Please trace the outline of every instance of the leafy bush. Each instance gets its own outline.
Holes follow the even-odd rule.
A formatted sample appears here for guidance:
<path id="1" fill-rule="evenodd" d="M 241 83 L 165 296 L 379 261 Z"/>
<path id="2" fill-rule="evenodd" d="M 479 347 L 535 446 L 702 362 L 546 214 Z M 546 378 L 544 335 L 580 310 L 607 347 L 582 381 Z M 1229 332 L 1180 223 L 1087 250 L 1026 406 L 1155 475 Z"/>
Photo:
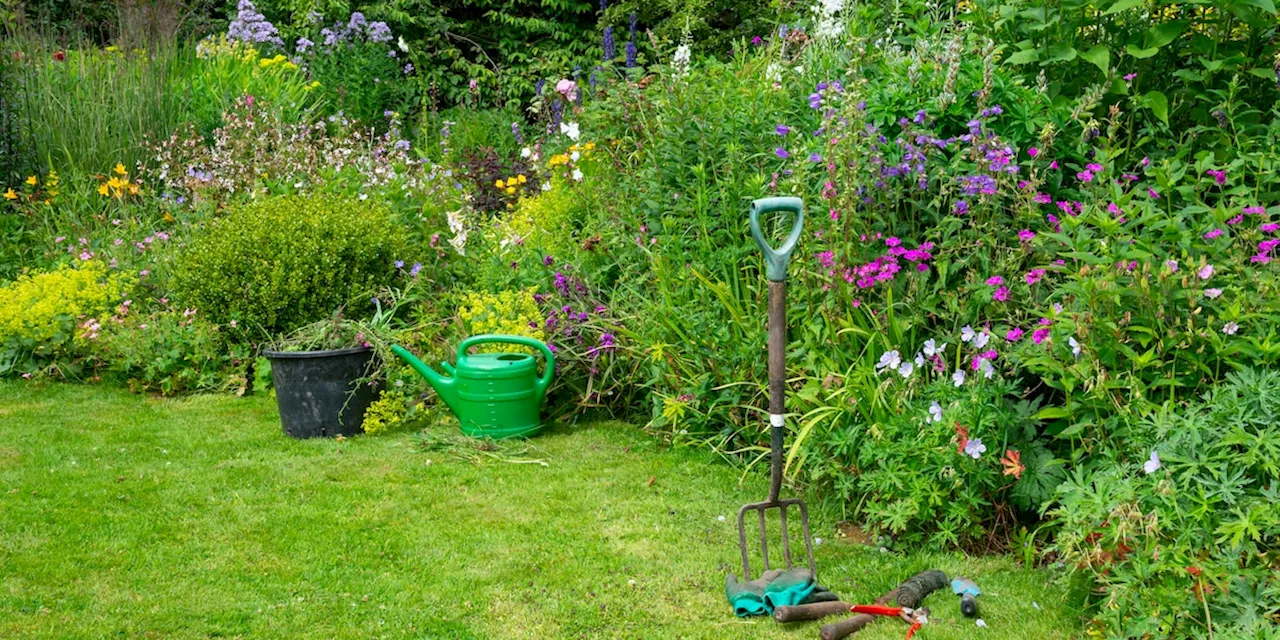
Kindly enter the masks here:
<path id="1" fill-rule="evenodd" d="M 1053 547 L 1067 563 L 1091 579 L 1099 588 L 1091 610 L 1099 634 L 1111 638 L 1154 637 L 1200 638 L 1215 637 L 1262 638 L 1274 632 L 1280 596 L 1276 570 L 1280 538 L 1280 401 L 1280 371 L 1245 371 L 1229 374 L 1226 381 L 1205 394 L 1202 400 L 1184 408 L 1171 403 L 1122 434 L 1124 447 L 1093 456 L 1058 489 L 1060 505 L 1051 512 L 1059 528 Z"/>
<path id="2" fill-rule="evenodd" d="M 72 357 L 84 353 L 89 342 L 97 337 L 117 307 L 128 307 L 125 296 L 132 283 L 131 279 L 117 272 L 112 272 L 101 262 L 90 260 L 74 265 L 64 265 L 50 272 L 21 275 L 14 281 L 0 287 L 0 373 L 18 371 L 30 374 L 54 361 L 66 373 L 73 373 L 78 367 Z"/>
<path id="3" fill-rule="evenodd" d="M 249 354 L 244 349 L 228 344 L 224 332 L 188 309 L 183 312 L 169 310 L 143 315 L 133 314 L 121 323 L 109 326 L 97 345 L 95 355 L 105 363 L 105 368 L 120 379 L 132 390 L 139 392 L 157 392 L 163 395 L 242 388 L 245 382 L 243 371 L 232 373 L 232 367 L 245 361 Z"/>
<path id="4" fill-rule="evenodd" d="M 370 307 L 370 298 L 378 287 L 388 284 L 396 271 L 395 261 L 405 258 L 403 232 L 390 224 L 389 215 L 384 207 L 357 200 L 289 196 L 262 199 L 234 209 L 228 216 L 209 222 L 177 259 L 172 285 L 175 301 L 200 311 L 214 323 L 225 326 L 239 338 L 262 339 L 281 334 L 327 316 L 344 304 L 352 315 Z"/>

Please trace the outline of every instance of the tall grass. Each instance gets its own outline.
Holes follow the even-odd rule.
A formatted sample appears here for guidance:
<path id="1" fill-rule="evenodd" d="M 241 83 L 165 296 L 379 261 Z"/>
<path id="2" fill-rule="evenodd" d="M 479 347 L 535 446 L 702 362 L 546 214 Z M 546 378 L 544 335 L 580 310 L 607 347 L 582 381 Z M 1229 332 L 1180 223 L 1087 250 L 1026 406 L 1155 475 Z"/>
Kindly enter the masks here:
<path id="1" fill-rule="evenodd" d="M 21 46 L 23 64 L 18 65 L 17 80 L 20 84 L 18 112 L 27 125 L 38 160 L 49 167 L 69 172 L 100 172 L 120 161 L 131 166 L 144 157 L 146 136 L 164 137 L 188 121 L 207 134 L 218 125 L 222 112 L 235 100 L 246 93 L 286 111 L 288 121 L 305 116 L 315 105 L 319 92 L 308 91 L 304 72 L 277 64 L 263 67 L 257 55 L 221 55 L 201 58 L 189 43 L 162 42 L 147 49 L 86 48 L 58 49 L 46 41 L 32 38 Z"/>

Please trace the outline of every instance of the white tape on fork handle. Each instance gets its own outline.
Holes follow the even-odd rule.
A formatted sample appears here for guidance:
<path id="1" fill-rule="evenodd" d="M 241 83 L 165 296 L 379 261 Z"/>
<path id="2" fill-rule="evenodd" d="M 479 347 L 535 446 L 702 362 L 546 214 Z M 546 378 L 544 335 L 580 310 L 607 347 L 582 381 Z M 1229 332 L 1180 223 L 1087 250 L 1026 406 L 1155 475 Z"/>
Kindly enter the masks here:
<path id="1" fill-rule="evenodd" d="M 778 427 L 784 426 L 784 416 L 781 414 L 770 414 L 770 422 L 771 426 Z"/>

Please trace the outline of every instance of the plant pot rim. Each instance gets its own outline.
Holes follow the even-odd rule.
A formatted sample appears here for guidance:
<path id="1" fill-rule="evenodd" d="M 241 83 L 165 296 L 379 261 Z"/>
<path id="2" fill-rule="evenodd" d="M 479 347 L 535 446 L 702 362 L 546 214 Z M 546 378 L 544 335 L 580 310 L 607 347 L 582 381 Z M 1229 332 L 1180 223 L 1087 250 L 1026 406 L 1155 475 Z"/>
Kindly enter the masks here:
<path id="1" fill-rule="evenodd" d="M 322 358 L 349 355 L 373 351 L 371 347 L 358 346 L 349 348 L 329 350 L 288 352 L 284 351 L 264 350 L 262 355 L 270 359 L 301 359 Z"/>

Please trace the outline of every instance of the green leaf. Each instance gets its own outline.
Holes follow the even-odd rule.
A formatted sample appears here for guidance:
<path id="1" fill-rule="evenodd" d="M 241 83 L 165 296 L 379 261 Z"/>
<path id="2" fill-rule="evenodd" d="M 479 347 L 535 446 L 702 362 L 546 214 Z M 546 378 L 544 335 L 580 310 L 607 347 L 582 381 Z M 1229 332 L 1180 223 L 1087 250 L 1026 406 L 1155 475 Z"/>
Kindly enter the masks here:
<path id="1" fill-rule="evenodd" d="M 1135 58 L 1142 59 L 1150 58 L 1158 52 L 1158 48 L 1142 49 L 1133 44 L 1128 44 L 1126 47 L 1126 52 L 1131 56 Z"/>
<path id="2" fill-rule="evenodd" d="M 1260 78 L 1271 80 L 1276 79 L 1277 75 L 1273 69 L 1267 68 L 1256 68 L 1248 70 L 1250 74 Z"/>
<path id="3" fill-rule="evenodd" d="M 1147 47 L 1156 48 L 1164 47 L 1174 40 L 1185 31 L 1189 24 L 1189 21 L 1183 20 L 1163 23 L 1155 26 L 1148 30 L 1144 35 L 1144 40 Z"/>
<path id="4" fill-rule="evenodd" d="M 1143 98 L 1144 105 L 1151 110 L 1153 114 L 1167 126 L 1168 124 L 1168 99 L 1161 91 L 1150 91 Z"/>
<path id="5" fill-rule="evenodd" d="M 1030 49 L 1013 53 L 1006 61 L 1009 64 L 1019 65 L 1020 64 L 1025 64 L 1037 61 L 1039 57 L 1039 52 L 1035 49 Z"/>
<path id="6" fill-rule="evenodd" d="M 1041 421 L 1064 418 L 1070 415 L 1066 407 L 1047 407 L 1042 409 L 1032 417 L 1033 419 Z"/>
<path id="7" fill-rule="evenodd" d="M 1080 55 L 1082 59 L 1098 67 L 1104 74 L 1107 73 L 1110 67 L 1110 53 L 1108 48 L 1103 45 L 1097 45 Z"/>
<path id="8" fill-rule="evenodd" d="M 1273 15 L 1277 14 L 1277 9 L 1272 0 L 1235 0 L 1241 4 L 1255 7 Z"/>
<path id="9" fill-rule="evenodd" d="M 1118 0 L 1118 1 L 1105 11 L 1104 11 L 1102 15 L 1110 15 L 1131 9 L 1142 4 L 1143 0 Z"/>
<path id="10" fill-rule="evenodd" d="M 1069 45 L 1060 43 L 1048 46 L 1048 56 L 1042 63 L 1047 64 L 1057 62 L 1064 62 L 1074 60 L 1077 56 L 1077 50 Z"/>

